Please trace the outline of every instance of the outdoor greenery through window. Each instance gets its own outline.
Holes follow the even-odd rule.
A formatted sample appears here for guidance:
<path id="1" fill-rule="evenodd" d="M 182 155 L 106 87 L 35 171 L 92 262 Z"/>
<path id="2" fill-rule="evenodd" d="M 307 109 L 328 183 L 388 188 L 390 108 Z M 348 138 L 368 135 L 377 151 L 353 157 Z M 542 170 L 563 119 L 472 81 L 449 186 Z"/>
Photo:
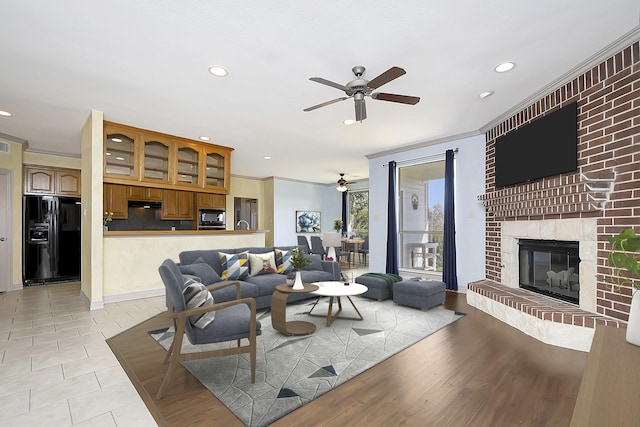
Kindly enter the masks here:
<path id="1" fill-rule="evenodd" d="M 444 224 L 444 187 L 445 161 L 432 162 L 414 165 L 399 168 L 398 178 L 399 186 L 398 196 L 399 218 L 398 225 L 400 230 L 398 244 L 400 268 L 418 270 L 438 272 L 442 271 L 443 236 Z"/>
<path id="2" fill-rule="evenodd" d="M 368 228 L 369 220 L 369 192 L 365 190 L 361 191 L 348 192 L 349 202 L 349 233 L 359 237 L 363 237 L 369 234 Z"/>

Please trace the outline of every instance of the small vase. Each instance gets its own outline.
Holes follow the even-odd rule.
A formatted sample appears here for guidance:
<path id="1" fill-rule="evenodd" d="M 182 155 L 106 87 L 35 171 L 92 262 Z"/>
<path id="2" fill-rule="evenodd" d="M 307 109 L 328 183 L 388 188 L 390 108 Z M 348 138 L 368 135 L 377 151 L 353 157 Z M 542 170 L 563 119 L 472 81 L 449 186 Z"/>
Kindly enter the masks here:
<path id="1" fill-rule="evenodd" d="M 104 225 L 103 228 L 104 231 L 108 231 L 108 225 Z"/>
<path id="2" fill-rule="evenodd" d="M 640 346 L 640 292 L 634 289 L 633 293 L 626 334 L 626 341 L 630 343 L 635 345 Z"/>
<path id="3" fill-rule="evenodd" d="M 303 290 L 304 288 L 304 286 L 301 277 L 301 273 L 300 271 L 296 271 L 296 275 L 294 283 L 292 289 L 297 290 Z"/>

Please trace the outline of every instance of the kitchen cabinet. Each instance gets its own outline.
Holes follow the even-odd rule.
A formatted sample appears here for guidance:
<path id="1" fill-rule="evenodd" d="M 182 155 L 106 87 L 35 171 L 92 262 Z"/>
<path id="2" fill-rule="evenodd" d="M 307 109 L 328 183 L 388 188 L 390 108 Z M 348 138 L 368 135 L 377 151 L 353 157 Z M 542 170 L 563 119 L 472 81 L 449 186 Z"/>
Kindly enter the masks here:
<path id="1" fill-rule="evenodd" d="M 224 195 L 208 193 L 196 193 L 196 200 L 197 209 L 226 209 L 226 196 Z"/>
<path id="2" fill-rule="evenodd" d="M 81 197 L 81 174 L 79 170 L 54 168 L 49 168 L 26 166 L 24 176 L 24 194 L 54 195 L 76 197 Z"/>
<path id="3" fill-rule="evenodd" d="M 144 201 L 157 201 L 161 202 L 163 199 L 163 190 L 160 188 L 147 187 L 133 186 L 127 186 L 127 200 Z"/>
<path id="4" fill-rule="evenodd" d="M 203 166 L 204 168 L 203 174 L 204 178 L 203 188 L 213 192 L 229 194 L 230 172 L 230 151 L 221 149 L 214 146 L 204 146 L 203 152 L 204 158 Z"/>
<path id="5" fill-rule="evenodd" d="M 165 190 L 163 192 L 162 211 L 161 218 L 164 220 L 194 220 L 194 197 L 192 192 L 176 190 Z"/>
<path id="6" fill-rule="evenodd" d="M 149 186 L 172 190 L 185 190 L 209 193 L 228 194 L 230 181 L 230 156 L 232 148 L 205 143 L 109 122 L 105 122 L 104 182 L 116 184 L 139 183 L 133 185 Z"/>
<path id="7" fill-rule="evenodd" d="M 125 127 L 105 123 L 104 130 L 104 178 L 111 177 L 123 181 L 137 181 L 139 177 L 139 170 L 137 163 L 139 156 L 138 150 L 137 135 L 132 129 Z"/>
<path id="8" fill-rule="evenodd" d="M 113 212 L 113 219 L 128 219 L 128 213 L 127 186 L 114 184 L 103 184 L 103 209 L 107 212 Z"/>

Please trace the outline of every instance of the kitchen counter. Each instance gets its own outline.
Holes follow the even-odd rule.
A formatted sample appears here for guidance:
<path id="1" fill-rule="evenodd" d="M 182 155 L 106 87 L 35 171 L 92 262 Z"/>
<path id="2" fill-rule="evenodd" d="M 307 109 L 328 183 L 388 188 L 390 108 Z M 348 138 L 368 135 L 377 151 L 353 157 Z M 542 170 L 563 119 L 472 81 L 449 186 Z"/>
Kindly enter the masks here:
<path id="1" fill-rule="evenodd" d="M 209 231 L 185 230 L 160 230 L 156 231 L 105 231 L 103 240 L 103 303 L 164 295 L 164 287 L 158 272 L 158 268 L 164 260 L 168 258 L 178 262 L 180 252 L 189 250 L 226 249 L 245 247 L 265 247 L 266 230 L 231 230 Z"/>
<path id="2" fill-rule="evenodd" d="M 237 235 L 261 233 L 265 233 L 269 230 L 174 230 L 130 230 L 126 231 L 104 231 L 103 233 L 104 237 L 117 236 L 132 236 L 177 235 Z"/>

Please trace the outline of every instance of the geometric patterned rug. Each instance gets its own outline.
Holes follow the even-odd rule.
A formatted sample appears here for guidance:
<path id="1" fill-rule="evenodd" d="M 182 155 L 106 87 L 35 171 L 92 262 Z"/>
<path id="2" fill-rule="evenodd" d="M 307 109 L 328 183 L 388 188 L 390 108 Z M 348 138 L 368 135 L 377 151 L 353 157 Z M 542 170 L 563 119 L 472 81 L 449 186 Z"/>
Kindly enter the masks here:
<path id="1" fill-rule="evenodd" d="M 438 306 L 427 311 L 396 305 L 390 300 L 380 302 L 362 297 L 351 297 L 364 319 L 360 321 L 337 318 L 328 328 L 324 317 L 315 317 L 306 315 L 315 300 L 308 300 L 287 304 L 287 320 L 303 320 L 317 324 L 314 334 L 303 336 L 284 336 L 272 328 L 269 308 L 257 313 L 262 326 L 262 334 L 257 337 L 257 358 L 255 383 L 251 385 L 248 354 L 234 355 L 182 362 L 183 366 L 193 375 L 239 418 L 246 426 L 259 427 L 267 425 L 354 377 L 384 360 L 464 316 L 460 313 Z M 167 350 L 173 340 L 174 332 L 172 328 L 148 332 L 160 344 Z M 328 308 L 328 298 L 323 298 L 313 310 L 313 314 L 325 314 Z M 343 315 L 349 317 L 357 315 L 347 300 L 343 298 Z M 197 349 L 230 347 L 230 343 L 203 345 Z M 182 351 L 195 351 L 195 346 L 191 345 L 185 337 Z"/>

